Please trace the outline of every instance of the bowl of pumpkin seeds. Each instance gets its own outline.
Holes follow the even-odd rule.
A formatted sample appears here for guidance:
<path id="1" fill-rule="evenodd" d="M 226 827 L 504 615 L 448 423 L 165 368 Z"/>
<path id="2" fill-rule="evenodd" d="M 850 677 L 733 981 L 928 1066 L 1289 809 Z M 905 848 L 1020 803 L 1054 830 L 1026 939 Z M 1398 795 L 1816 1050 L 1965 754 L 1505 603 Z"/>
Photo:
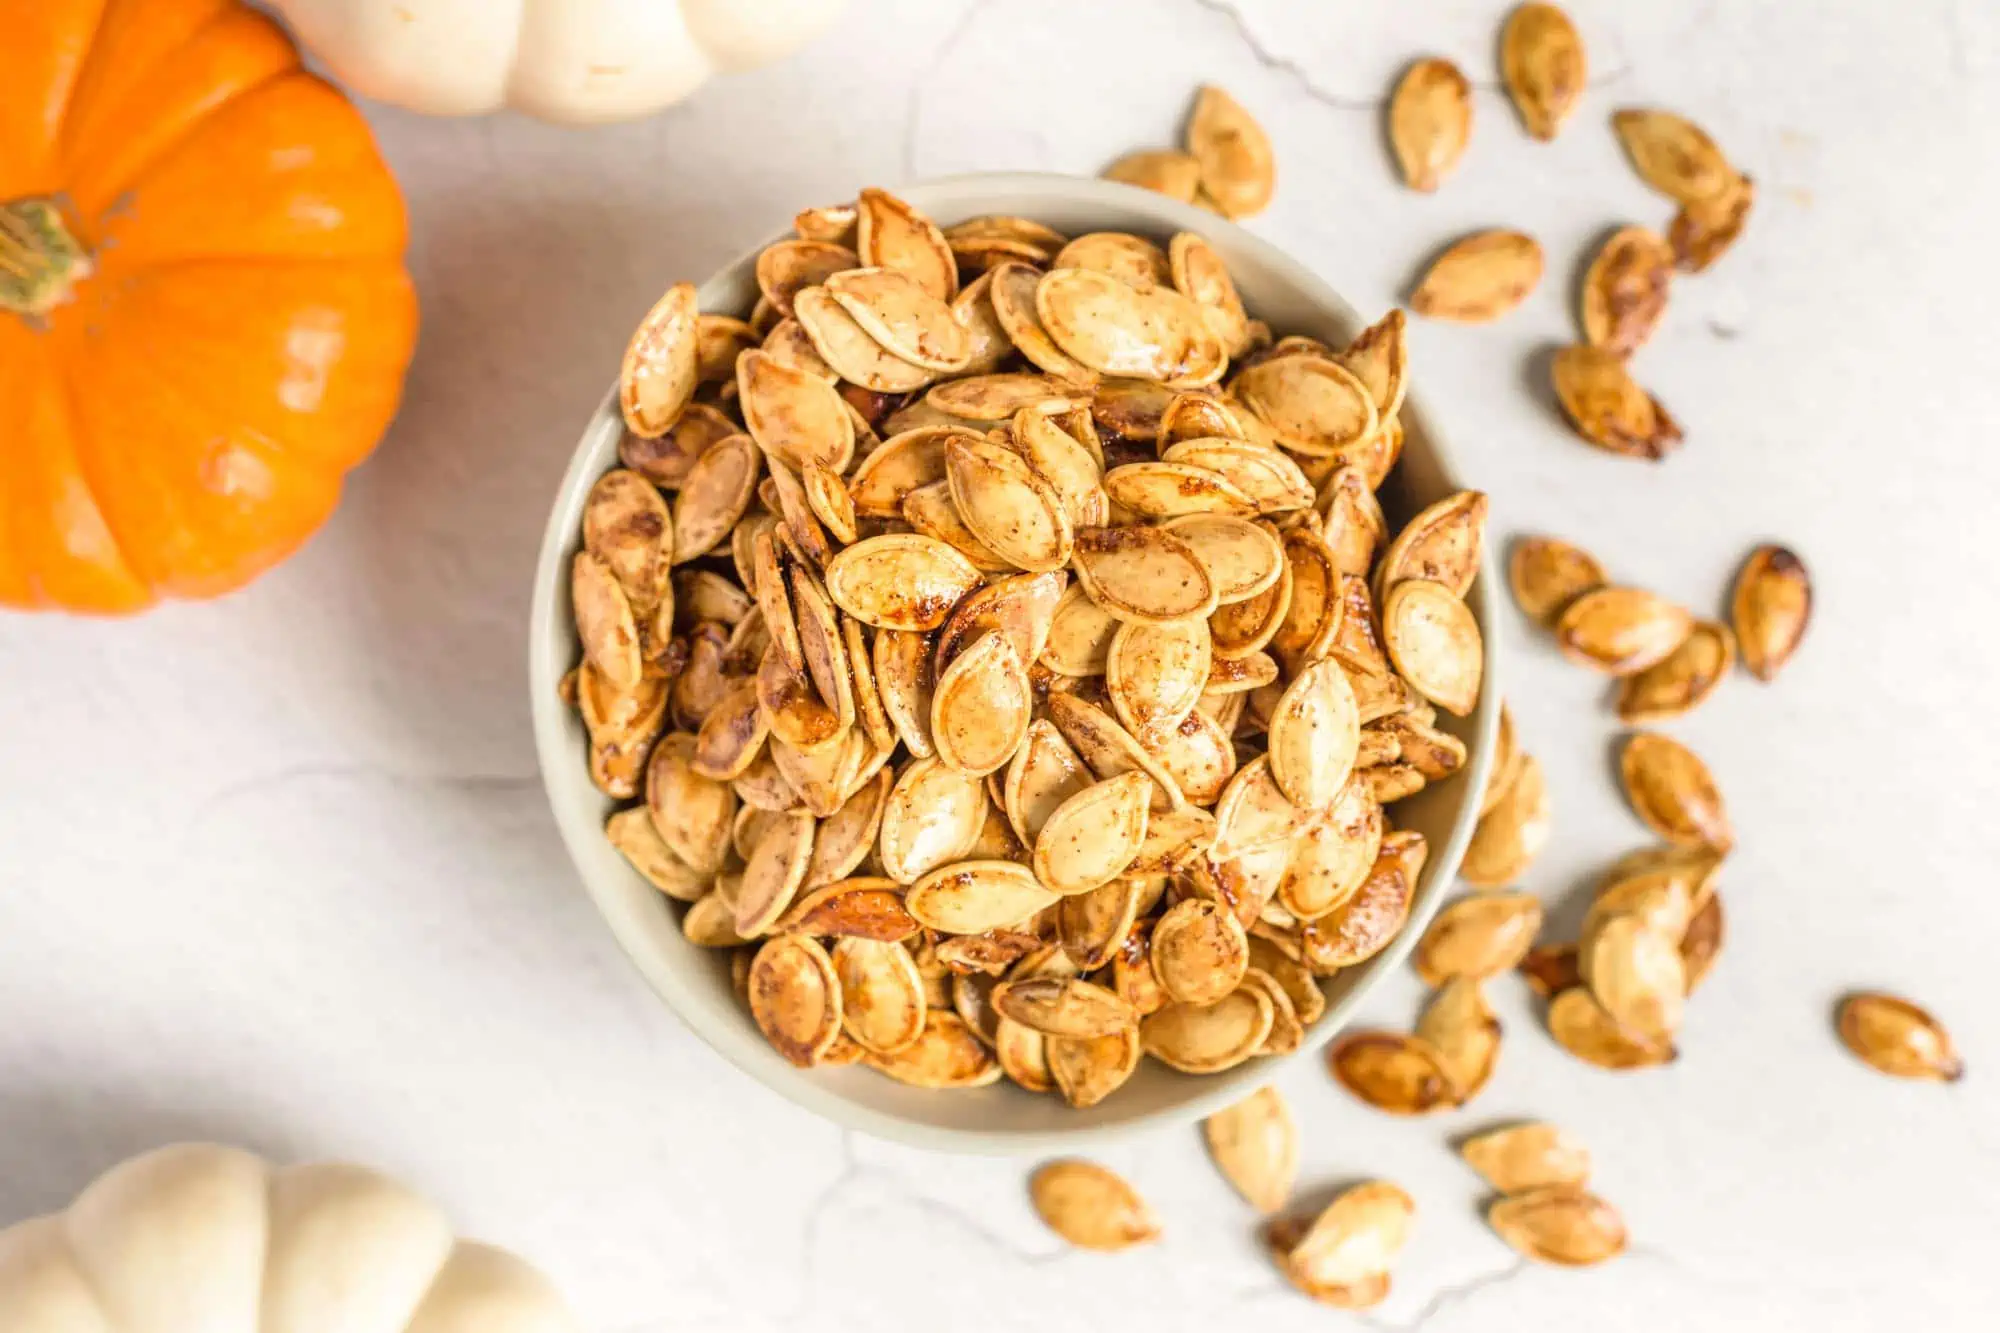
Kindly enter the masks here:
<path id="1" fill-rule="evenodd" d="M 1113 181 L 1008 173 L 941 180 L 803 209 L 791 227 L 701 284 L 676 283 L 645 314 L 560 486 L 539 558 L 529 645 L 536 743 L 552 810 L 584 886 L 645 979 L 702 1038 L 743 1071 L 806 1108 L 877 1136 L 959 1151 L 1031 1152 L 1212 1112 L 1324 1043 L 1415 940 L 1448 888 L 1476 821 L 1499 716 L 1483 495 L 1463 486 L 1409 368 L 1401 311 L 1365 320 L 1305 266 L 1213 212 Z"/>

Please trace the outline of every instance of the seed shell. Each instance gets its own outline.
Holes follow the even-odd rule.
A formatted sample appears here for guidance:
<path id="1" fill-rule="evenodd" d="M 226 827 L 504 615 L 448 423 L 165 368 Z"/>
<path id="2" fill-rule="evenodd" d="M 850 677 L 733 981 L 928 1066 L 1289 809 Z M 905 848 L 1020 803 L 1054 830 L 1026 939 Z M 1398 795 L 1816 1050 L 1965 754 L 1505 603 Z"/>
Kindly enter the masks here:
<path id="1" fill-rule="evenodd" d="M 1473 114 L 1470 83 L 1449 60 L 1432 58 L 1417 61 L 1404 73 L 1392 96 L 1388 111 L 1390 142 L 1406 184 L 1415 190 L 1434 192 L 1463 156 L 1471 135 Z"/>
<path id="2" fill-rule="evenodd" d="M 1809 573 L 1800 558 L 1785 547 L 1766 544 L 1755 549 L 1738 575 L 1732 597 L 1731 621 L 1745 666 L 1761 681 L 1771 681 L 1794 655 L 1809 625 L 1812 608 L 1812 588 Z"/>
<path id="3" fill-rule="evenodd" d="M 1123 1178 L 1098 1164 L 1077 1160 L 1051 1162 L 1037 1169 L 1030 1181 L 1031 1198 L 1039 1216 L 1059 1237 L 1081 1248 L 1100 1251 L 1118 1251 L 1157 1240 L 1161 1233 L 1160 1222 L 1148 1204 Z"/>
<path id="4" fill-rule="evenodd" d="M 1410 296 L 1409 307 L 1419 315 L 1461 323 L 1480 324 L 1493 322 L 1514 310 L 1539 285 L 1544 269 L 1543 249 L 1532 237 L 1517 231 L 1497 229 L 1471 234 L 1453 243 L 1431 263 Z"/>
<path id="5" fill-rule="evenodd" d="M 1963 1076 L 1964 1066 L 1947 1030 L 1925 1010 L 1899 996 L 1878 992 L 1860 992 L 1845 997 L 1839 1007 L 1836 1026 L 1841 1040 L 1851 1052 L 1881 1073 L 1901 1078 L 1954 1082 Z"/>

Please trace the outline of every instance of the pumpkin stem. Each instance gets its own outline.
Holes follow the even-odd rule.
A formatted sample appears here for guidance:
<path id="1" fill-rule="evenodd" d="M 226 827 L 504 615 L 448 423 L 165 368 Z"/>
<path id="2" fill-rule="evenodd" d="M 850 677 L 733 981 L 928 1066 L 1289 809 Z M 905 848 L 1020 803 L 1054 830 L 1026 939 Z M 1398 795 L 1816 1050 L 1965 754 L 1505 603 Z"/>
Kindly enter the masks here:
<path id="1" fill-rule="evenodd" d="M 75 284 L 92 273 L 91 259 L 69 230 L 54 199 L 32 198 L 0 203 L 0 309 L 27 316 L 40 316 L 69 299 Z"/>

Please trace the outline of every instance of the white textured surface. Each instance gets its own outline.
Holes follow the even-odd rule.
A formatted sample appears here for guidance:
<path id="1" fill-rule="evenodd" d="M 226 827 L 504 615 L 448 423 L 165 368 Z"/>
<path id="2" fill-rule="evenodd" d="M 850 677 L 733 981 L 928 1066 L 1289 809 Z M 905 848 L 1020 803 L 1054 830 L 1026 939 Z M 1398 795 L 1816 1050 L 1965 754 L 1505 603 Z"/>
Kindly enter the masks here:
<path id="1" fill-rule="evenodd" d="M 56 1205 L 114 1158 L 180 1136 L 221 1136 L 285 1156 L 351 1156 L 387 1167 L 441 1198 L 464 1224 L 543 1263 L 606 1331 L 901 1327 L 1195 1326 L 1238 1315 L 1286 1329 L 1338 1320 L 1281 1289 L 1191 1133 L 1166 1133 L 1110 1154 L 1165 1214 L 1168 1241 L 1115 1260 L 1061 1253 L 1025 1207 L 1022 1164 L 936 1158 L 843 1137 L 749 1085 L 697 1045 L 638 983 L 570 880 L 533 774 L 522 685 L 525 590 L 547 495 L 633 321 L 670 279 L 700 275 L 799 206 L 915 175 L 1005 167 L 1091 172 L 1128 147 L 1170 142 L 1194 82 L 1219 80 L 1261 115 L 1276 139 L 1282 183 L 1258 229 L 1317 265 L 1365 311 L 1392 301 L 1433 246 L 1474 225 L 1521 225 L 1549 247 L 1552 281 L 1497 328 L 1418 327 L 1415 367 L 1506 533 L 1544 529 L 1584 542 L 1623 576 L 1712 609 L 1745 549 L 1769 535 L 1800 549 L 1817 575 L 1818 617 L 1804 651 L 1775 688 L 1738 679 L 1677 731 L 1707 755 L 1730 795 L 1742 845 L 1725 878 L 1731 939 L 1670 1071 L 1621 1078 L 1579 1067 L 1546 1042 L 1512 983 L 1497 988 L 1511 1040 L 1475 1111 L 1409 1124 L 1365 1112 L 1307 1066 L 1281 1080 L 1305 1124 L 1307 1189 L 1384 1174 L 1418 1197 L 1421 1227 L 1371 1328 L 1987 1328 L 2000 1212 L 2000 1021 L 1994 1018 L 1992 828 L 2000 723 L 1983 694 L 2000 653 L 1990 502 L 2000 478 L 1992 228 L 2000 217 L 2000 20 L 1984 0 L 1577 2 L 1598 85 L 1556 146 L 1530 144 L 1492 87 L 1493 0 L 1366 5 L 1207 0 L 861 0 L 855 23 L 784 67 L 708 87 L 692 105 L 640 124 L 579 134 L 509 119 L 457 123 L 375 117 L 412 201 L 426 328 L 402 421 L 319 541 L 248 595 L 122 625 L 0 620 L 0 1221 Z M 1581 248 L 1607 225 L 1669 216 L 1622 164 L 1604 119 L 1616 104 L 1654 101 L 1694 114 L 1761 184 L 1747 240 L 1711 274 L 1684 283 L 1640 373 L 1688 426 L 1686 450 L 1659 468 L 1608 458 L 1569 438 L 1542 399 L 1536 353 L 1569 336 L 1566 283 Z M 1559 1116 L 1598 1150 L 1600 1185 L 1631 1221 L 1634 1253 L 1588 1274 L 1520 1268 L 1477 1219 L 1478 1186 L 1444 1146 L 1461 1132 L 1516 1115 Z M 1591 871 L 1644 837 L 1609 783 L 1603 687 L 1559 662 L 1513 618 L 1509 690 L 1527 742 L 1549 766 L 1559 836 L 1530 879 L 1566 924 Z M 1427 49 L 1456 57 L 1482 86 L 1470 160 L 1436 198 L 1401 191 L 1383 161 L 1377 104 L 1401 60 Z M 1949 1091 L 1871 1076 L 1830 1035 L 1831 1002 L 1854 984 L 1906 989 L 1952 1023 L 1973 1073 Z M 1409 1022 L 1415 981 L 1375 998 L 1376 1019 Z"/>

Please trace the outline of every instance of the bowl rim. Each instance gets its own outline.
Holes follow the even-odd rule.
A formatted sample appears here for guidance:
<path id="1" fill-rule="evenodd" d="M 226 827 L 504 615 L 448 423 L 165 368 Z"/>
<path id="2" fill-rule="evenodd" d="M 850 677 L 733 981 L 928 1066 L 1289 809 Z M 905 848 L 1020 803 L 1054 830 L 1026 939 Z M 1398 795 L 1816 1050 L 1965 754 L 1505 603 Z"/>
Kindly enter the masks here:
<path id="1" fill-rule="evenodd" d="M 1209 1085 L 1174 1103 L 1123 1120 L 1044 1130 L 967 1129 L 919 1122 L 851 1100 L 804 1070 L 782 1069 L 738 1057 L 744 1037 L 709 1021 L 703 996 L 713 979 L 668 965 L 648 949 L 624 908 L 585 868 L 584 847 L 596 850 L 604 837 L 600 825 L 570 816 L 556 786 L 588 781 L 557 694 L 562 671 L 546 646 L 562 605 L 561 572 L 568 563 L 584 498 L 604 468 L 589 458 L 607 428 L 622 428 L 616 379 L 586 422 L 558 484 L 536 559 L 527 635 L 531 719 L 544 792 L 574 872 L 629 961 L 678 1019 L 725 1063 L 781 1097 L 846 1129 L 932 1151 L 998 1156 L 1073 1150 L 1190 1123 L 1232 1104 L 1317 1053 L 1352 1023 L 1355 1009 L 1408 954 L 1446 898 L 1478 819 L 1478 801 L 1464 801 L 1443 844 L 1430 849 L 1407 922 L 1374 960 L 1374 970 L 1312 1025 L 1297 1049 L 1203 1079 Z M 1251 250 L 1305 300 L 1360 328 L 1368 323 L 1323 278 L 1276 244 L 1218 215 L 1138 187 L 1105 180 L 1040 172 L 972 172 L 911 181 L 890 191 L 902 199 L 967 189 L 1092 205 L 1129 214 L 1135 225 L 1193 230 Z M 1492 761 L 1501 701 L 1496 589 L 1489 542 L 1482 541 L 1481 572 L 1469 594 L 1482 632 L 1483 680 L 1471 724 L 1468 764 L 1459 776 L 1468 791 L 1484 790 Z M 1420 423 L 1438 474 L 1449 490 L 1465 489 L 1462 471 L 1443 430 L 1414 380 L 1407 389 L 1403 410 Z M 787 225 L 719 266 L 699 285 L 702 292 L 750 267 L 764 247 L 793 233 Z"/>

